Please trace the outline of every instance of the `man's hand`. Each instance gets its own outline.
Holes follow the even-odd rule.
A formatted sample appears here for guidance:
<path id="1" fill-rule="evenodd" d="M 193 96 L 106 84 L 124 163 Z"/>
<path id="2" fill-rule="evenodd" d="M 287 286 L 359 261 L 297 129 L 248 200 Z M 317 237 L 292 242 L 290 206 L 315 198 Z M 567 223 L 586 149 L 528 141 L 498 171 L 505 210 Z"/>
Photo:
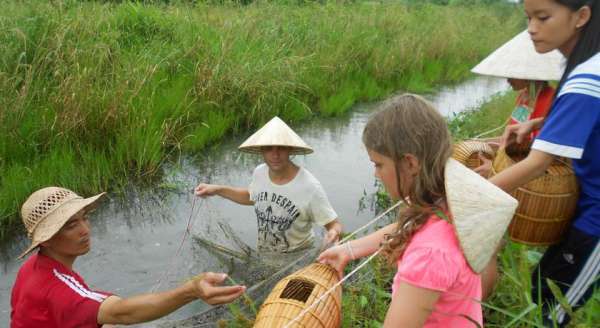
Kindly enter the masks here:
<path id="1" fill-rule="evenodd" d="M 188 282 L 192 291 L 195 297 L 201 299 L 207 303 L 213 305 L 228 303 L 239 297 L 246 290 L 246 286 L 220 286 L 224 281 L 226 279 L 227 275 L 223 273 L 218 273 L 206 272 Z"/>
<path id="2" fill-rule="evenodd" d="M 330 229 L 328 230 L 327 231 L 324 240 L 324 244 L 327 245 L 331 245 L 339 241 L 340 233 L 337 229 Z"/>
<path id="3" fill-rule="evenodd" d="M 204 198 L 210 196 L 216 195 L 218 193 L 219 187 L 220 186 L 216 185 L 201 183 L 195 189 L 195 195 Z"/>

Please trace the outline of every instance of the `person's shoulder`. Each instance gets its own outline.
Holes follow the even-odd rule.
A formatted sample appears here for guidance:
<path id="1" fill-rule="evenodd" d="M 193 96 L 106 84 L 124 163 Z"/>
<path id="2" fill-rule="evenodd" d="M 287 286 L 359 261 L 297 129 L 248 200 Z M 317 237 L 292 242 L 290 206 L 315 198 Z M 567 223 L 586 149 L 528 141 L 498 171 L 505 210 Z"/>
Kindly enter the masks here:
<path id="1" fill-rule="evenodd" d="M 23 293 L 31 295 L 38 295 L 35 297 L 44 297 L 59 288 L 60 288 L 61 282 L 56 273 L 60 270 L 64 271 L 62 266 L 55 264 L 52 259 L 36 254 L 28 258 L 25 263 L 21 266 L 15 282 L 15 286 L 21 289 Z"/>
<path id="2" fill-rule="evenodd" d="M 28 257 L 22 265 L 19 270 L 19 274 L 24 275 L 31 276 L 35 275 L 46 274 L 51 271 L 52 265 L 52 260 L 44 256 L 40 255 L 36 253 Z"/>
<path id="3" fill-rule="evenodd" d="M 539 98 L 549 98 L 551 99 L 554 95 L 555 91 L 556 91 L 554 87 L 550 85 L 545 85 L 540 92 Z"/>
<path id="4" fill-rule="evenodd" d="M 268 166 L 264 163 L 262 163 L 255 167 L 255 168 L 253 171 L 253 175 L 262 174 L 266 174 L 268 171 Z"/>
<path id="5" fill-rule="evenodd" d="M 30 270 L 34 268 L 36 265 L 38 261 L 38 254 L 34 254 L 26 258 L 26 259 L 21 266 L 20 271 Z"/>
<path id="6" fill-rule="evenodd" d="M 305 168 L 301 167 L 299 167 L 298 176 L 299 180 L 307 187 L 305 188 L 309 188 L 310 192 L 323 191 L 324 191 L 322 185 L 318 179 L 309 171 Z"/>
<path id="7" fill-rule="evenodd" d="M 414 235 L 411 241 L 412 244 L 430 247 L 443 250 L 459 249 L 457 241 L 452 224 L 436 215 L 431 215 L 426 222 Z"/>
<path id="8" fill-rule="evenodd" d="M 318 183 L 318 179 L 307 169 L 301 166 L 299 166 L 299 169 L 297 174 L 301 177 L 305 179 L 308 179 L 314 181 Z"/>
<path id="9" fill-rule="evenodd" d="M 569 79 L 584 74 L 590 74 L 595 76 L 600 77 L 600 52 L 583 62 L 577 65 L 569 75 Z"/>
<path id="10" fill-rule="evenodd" d="M 566 94 L 575 94 L 594 97 L 600 99 L 600 52 L 586 61 L 575 67 L 568 77 L 566 81 L 559 91 L 558 98 Z"/>

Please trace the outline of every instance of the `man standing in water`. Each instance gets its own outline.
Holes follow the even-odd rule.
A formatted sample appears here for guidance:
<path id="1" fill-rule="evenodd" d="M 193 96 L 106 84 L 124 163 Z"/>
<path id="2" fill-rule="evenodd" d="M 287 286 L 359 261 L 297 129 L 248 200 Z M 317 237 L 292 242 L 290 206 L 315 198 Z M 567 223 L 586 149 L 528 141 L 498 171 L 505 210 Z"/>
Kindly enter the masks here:
<path id="1" fill-rule="evenodd" d="M 86 254 L 90 249 L 90 226 L 88 220 L 88 215 L 103 194 L 84 199 L 73 192 L 64 188 L 48 187 L 37 191 L 30 196 L 22 206 L 21 215 L 32 244 L 19 258 L 38 248 L 38 252 L 27 259 L 20 269 L 12 290 L 11 303 L 11 328 L 39 327 L 52 328 L 96 328 L 104 324 L 132 324 L 153 320 L 166 315 L 194 300 L 201 299 L 210 304 L 217 304 L 230 302 L 242 294 L 246 288 L 242 286 L 218 287 L 227 278 L 225 274 L 205 273 L 189 281 L 174 289 L 162 292 L 123 298 L 104 292 L 91 290 L 84 281 L 72 268 L 73 264 L 77 257 Z"/>
<path id="2" fill-rule="evenodd" d="M 243 205 L 254 205 L 258 227 L 258 251 L 287 253 L 311 247 L 314 238 L 312 228 L 314 223 L 324 226 L 327 231 L 324 241 L 325 245 L 336 242 L 343 228 L 320 183 L 309 171 L 294 164 L 290 159 L 290 155 L 312 153 L 313 149 L 304 142 L 288 125 L 276 116 L 272 120 L 251 136 L 239 147 L 240 151 L 262 155 L 265 163 L 258 166 L 254 171 L 249 188 L 239 188 L 225 185 L 199 184 L 195 190 L 196 195 L 202 197 L 217 195 Z"/>

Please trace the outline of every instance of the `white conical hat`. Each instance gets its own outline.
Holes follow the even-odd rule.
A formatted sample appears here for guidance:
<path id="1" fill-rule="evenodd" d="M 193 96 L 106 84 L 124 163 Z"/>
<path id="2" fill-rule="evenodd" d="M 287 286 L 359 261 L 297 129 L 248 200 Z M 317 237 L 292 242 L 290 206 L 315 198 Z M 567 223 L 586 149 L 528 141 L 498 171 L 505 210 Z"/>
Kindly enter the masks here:
<path id="1" fill-rule="evenodd" d="M 560 80 L 564 70 L 563 63 L 564 58 L 560 52 L 556 50 L 543 54 L 537 53 L 528 31 L 523 31 L 512 39 L 497 49 L 471 70 L 473 73 L 507 78 L 511 78 L 527 80 L 537 80 L 541 81 Z"/>
<path id="2" fill-rule="evenodd" d="M 478 174 L 451 158 L 446 163 L 445 175 L 446 196 L 452 221 L 462 250 L 469 265 L 474 272 L 479 273 L 485 268 L 495 251 L 511 220 L 518 205 L 517 200 Z"/>
<path id="3" fill-rule="evenodd" d="M 261 147 L 268 146 L 283 146 L 293 148 L 290 154 L 309 154 L 313 152 L 313 149 L 302 140 L 286 123 L 276 116 L 251 136 L 238 147 L 239 150 L 250 153 L 262 153 Z"/>

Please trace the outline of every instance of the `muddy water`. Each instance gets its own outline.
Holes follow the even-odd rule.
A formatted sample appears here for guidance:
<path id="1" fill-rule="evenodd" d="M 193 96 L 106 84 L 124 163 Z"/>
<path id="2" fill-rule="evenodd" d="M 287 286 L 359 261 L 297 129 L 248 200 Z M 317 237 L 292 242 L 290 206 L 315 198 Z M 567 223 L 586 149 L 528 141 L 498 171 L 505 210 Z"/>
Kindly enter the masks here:
<path id="1" fill-rule="evenodd" d="M 233 138 L 192 158 L 184 158 L 166 168 L 167 175 L 155 190 L 132 189 L 123 196 L 110 196 L 92 216 L 92 249 L 89 254 L 78 259 L 74 266 L 92 288 L 109 290 L 119 295 L 126 296 L 174 286 L 197 273 L 204 271 L 227 271 L 239 280 L 250 284 L 265 277 L 250 263 L 240 265 L 188 238 L 182 243 L 185 229 L 189 221 L 193 235 L 203 237 L 235 250 L 240 250 L 230 236 L 231 232 L 242 242 L 254 247 L 256 243 L 256 220 L 251 207 L 237 205 L 219 198 L 200 200 L 191 195 L 192 188 L 200 182 L 247 186 L 253 169 L 261 161 L 257 156 L 241 154 L 235 149 L 244 138 Z M 359 210 L 359 203 L 364 194 L 370 194 L 375 190 L 372 165 L 368 160 L 360 139 L 363 127 L 375 105 L 358 105 L 351 113 L 334 119 L 320 119 L 295 127 L 297 133 L 316 150 L 314 154 L 294 157 L 294 161 L 312 172 L 321 182 L 347 231 L 355 229 L 374 215 L 370 208 Z M 497 93 L 507 90 L 508 86 L 502 79 L 478 78 L 450 88 L 441 88 L 438 93 L 427 96 L 444 115 L 448 116 L 479 105 Z M 10 318 L 10 290 L 21 262 L 14 259 L 29 243 L 23 236 L 16 236 L 0 249 L 0 326 L 7 326 Z M 194 302 L 167 318 L 172 319 L 185 318 L 206 308 L 201 302 Z M 141 326 L 153 327 L 158 321 Z M 230 227 L 224 230 L 219 226 Z"/>

